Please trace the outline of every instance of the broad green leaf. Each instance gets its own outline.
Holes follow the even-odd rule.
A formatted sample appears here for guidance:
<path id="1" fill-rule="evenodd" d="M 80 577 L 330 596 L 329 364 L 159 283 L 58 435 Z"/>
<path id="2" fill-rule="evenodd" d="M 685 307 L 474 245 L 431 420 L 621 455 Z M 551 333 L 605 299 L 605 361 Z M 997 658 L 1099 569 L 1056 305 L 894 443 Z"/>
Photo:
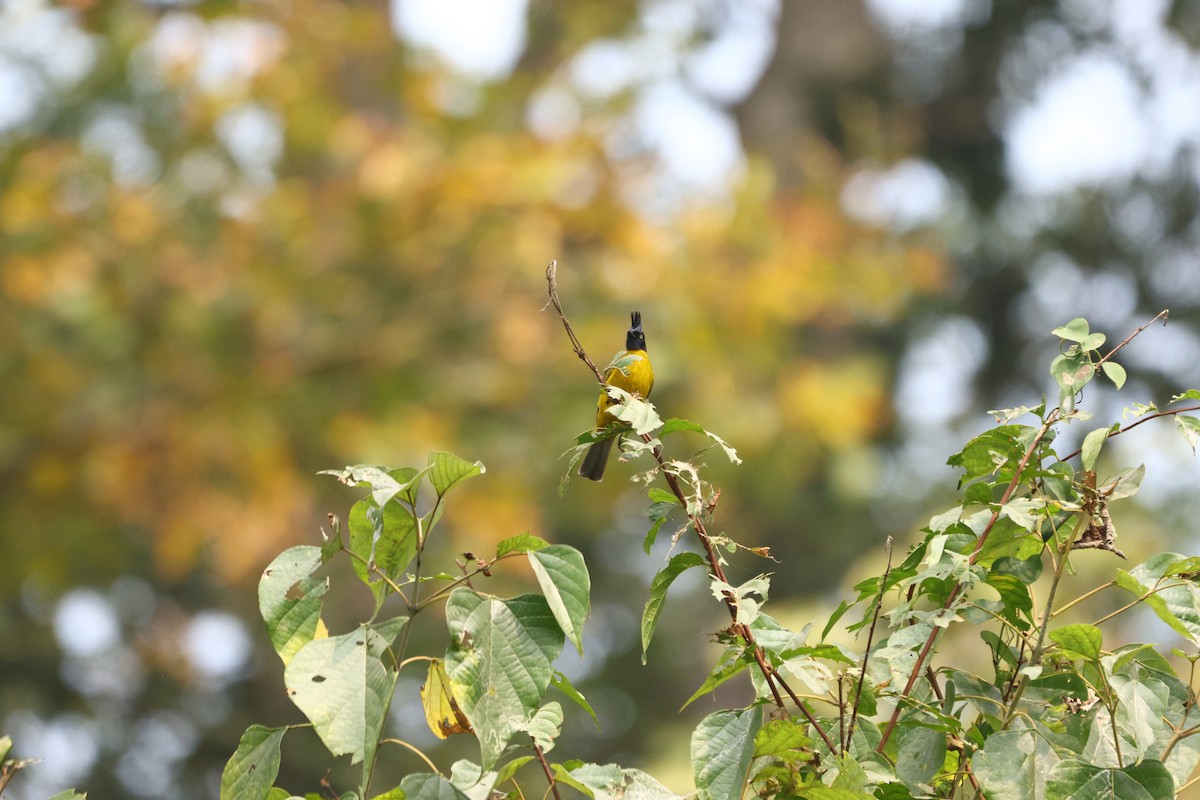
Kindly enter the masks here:
<path id="1" fill-rule="evenodd" d="M 1177 428 L 1191 447 L 1194 453 L 1196 452 L 1197 442 L 1200 441 L 1200 418 L 1192 416 L 1180 415 L 1175 415 L 1174 420 Z"/>
<path id="2" fill-rule="evenodd" d="M 999 510 L 1001 514 L 1014 522 L 1020 527 L 1030 532 L 1038 527 L 1039 511 L 1044 513 L 1046 506 L 1045 500 L 1041 501 L 1030 498 L 1016 498 L 1001 506 Z"/>
<path id="3" fill-rule="evenodd" d="M 1032 610 L 1032 600 L 1029 589 L 1019 578 L 1009 575 L 993 573 L 988 577 L 986 582 L 994 588 L 1000 595 L 1005 607 L 1010 613 L 1006 613 L 1005 617 L 1015 621 L 1018 617 L 1018 611 L 1027 619 Z"/>
<path id="4" fill-rule="evenodd" d="M 1145 474 L 1144 464 L 1139 466 L 1122 470 L 1099 487 L 1098 492 L 1111 500 L 1123 499 L 1133 496 L 1138 490 Z"/>
<path id="5" fill-rule="evenodd" d="M 1051 773 L 1060 759 L 1045 738 L 1032 729 L 1015 729 L 997 732 L 988 737 L 983 748 L 972 757 L 971 764 L 985 796 L 991 800 L 1026 800 L 1045 797 L 1045 787 Z"/>
<path id="6" fill-rule="evenodd" d="M 315 638 L 317 634 L 324 595 L 328 588 L 328 580 L 312 576 L 322 564 L 321 548 L 314 546 L 295 546 L 278 555 L 263 573 L 258 589 L 259 607 L 273 645 L 285 666 L 299 649 Z"/>
<path id="7" fill-rule="evenodd" d="M 372 524 L 374 543 L 372 561 L 390 580 L 398 582 L 404 575 L 406 569 L 415 556 L 418 548 L 418 530 L 416 521 L 409 509 L 397 503 L 391 502 L 381 508 L 372 504 L 366 510 L 367 518 Z"/>
<path id="8" fill-rule="evenodd" d="M 666 503 L 678 506 L 679 502 L 678 498 L 671 492 L 655 487 L 648 488 L 647 494 L 652 503 Z"/>
<path id="9" fill-rule="evenodd" d="M 673 418 L 668 420 L 663 424 L 662 436 L 681 430 L 686 430 L 702 434 L 708 437 L 721 447 L 730 461 L 735 464 L 742 464 L 741 459 L 737 456 L 737 451 L 722 438 L 716 434 L 705 429 L 696 423 L 686 420 Z"/>
<path id="10" fill-rule="evenodd" d="M 652 638 L 669 588 L 676 578 L 689 568 L 706 565 L 704 559 L 696 553 L 684 552 L 674 555 L 665 567 L 656 574 L 651 584 L 649 598 L 644 609 L 641 626 L 642 654 L 642 663 L 646 664 L 648 647 Z"/>
<path id="11" fill-rule="evenodd" d="M 504 539 L 497 545 L 496 556 L 500 557 L 512 553 L 527 553 L 547 547 L 549 543 L 543 539 L 528 532 Z"/>
<path id="12" fill-rule="evenodd" d="M 609 412 L 616 418 L 629 425 L 636 434 L 640 435 L 652 433 L 662 427 L 663 423 L 652 404 L 617 387 L 607 385 L 606 389 L 611 396 L 616 398 L 620 401 L 609 408 Z"/>
<path id="13" fill-rule="evenodd" d="M 598 718 L 595 712 L 583 694 L 576 689 L 566 675 L 556 670 L 551 680 L 551 685 L 561 691 L 571 700 L 588 714 L 596 725 L 598 730 L 600 729 Z"/>
<path id="14" fill-rule="evenodd" d="M 1139 760 L 1153 751 L 1156 741 L 1168 726 L 1162 721 L 1171 695 L 1167 685 L 1163 682 L 1136 672 L 1132 674 L 1115 674 L 1108 677 L 1119 701 L 1116 718 L 1119 728 L 1128 735 L 1138 749 L 1134 760 Z"/>
<path id="15" fill-rule="evenodd" d="M 1051 334 L 1065 340 L 1078 343 L 1084 342 L 1090 334 L 1090 327 L 1088 321 L 1083 318 L 1076 318 L 1062 326 L 1056 327 Z"/>
<path id="16" fill-rule="evenodd" d="M 582 656 L 582 639 L 584 622 L 589 612 L 590 604 L 590 577 L 582 554 L 573 547 L 555 544 L 528 553 L 529 562 L 552 612 L 560 627 Z"/>
<path id="17" fill-rule="evenodd" d="M 553 768 L 557 780 L 596 800 L 682 800 L 681 796 L 675 794 L 646 773 L 636 769 L 624 769 L 617 765 L 577 764 L 568 770 L 564 765 L 554 763 Z"/>
<path id="18" fill-rule="evenodd" d="M 1200 586 L 1193 576 L 1184 577 L 1171 574 L 1171 570 L 1182 565 L 1189 566 L 1191 562 L 1186 557 L 1172 553 L 1162 553 L 1154 556 L 1127 573 L 1118 572 L 1117 584 L 1140 597 L 1145 595 L 1144 601 L 1163 621 L 1195 644 L 1200 644 Z"/>
<path id="19" fill-rule="evenodd" d="M 875 795 L 842 788 L 826 787 L 822 786 L 807 788 L 799 791 L 797 796 L 805 800 L 874 800 Z"/>
<path id="20" fill-rule="evenodd" d="M 468 462 L 448 452 L 435 452 L 430 454 L 427 474 L 430 482 L 440 499 L 452 488 L 465 479 L 484 473 L 486 469 L 480 461 Z"/>
<path id="21" fill-rule="evenodd" d="M 982 567 L 990 567 L 998 560 L 1004 558 L 1024 561 L 1040 555 L 1045 544 L 1040 535 L 1025 528 L 1007 517 L 1000 517 L 992 527 L 987 539 L 975 560 L 976 564 Z"/>
<path id="22" fill-rule="evenodd" d="M 991 575 L 1010 575 L 1015 577 L 1027 586 L 1036 582 L 1043 572 L 1043 559 L 1039 556 L 1022 559 L 1017 559 L 1009 557 L 1004 557 L 996 559 L 992 566 Z"/>
<path id="23" fill-rule="evenodd" d="M 1096 661 L 1100 655 L 1102 640 L 1102 634 L 1099 628 L 1086 624 L 1073 624 L 1049 631 L 1049 638 L 1070 654 L 1092 661 Z"/>
<path id="24" fill-rule="evenodd" d="M 1200 400 L 1200 389 L 1190 389 L 1171 398 L 1170 405 L 1184 400 Z"/>
<path id="25" fill-rule="evenodd" d="M 754 757 L 769 756 L 787 757 L 812 747 L 812 740 L 806 731 L 807 725 L 796 718 L 773 719 L 763 725 L 755 736 L 754 745 Z"/>
<path id="26" fill-rule="evenodd" d="M 315 730 L 333 755 L 350 754 L 352 764 L 362 761 L 367 770 L 372 764 L 394 684 L 394 677 L 378 657 L 388 644 L 369 628 L 363 627 L 346 634 L 312 641 L 298 651 L 286 668 L 284 677 L 291 699 L 313 724 Z"/>
<path id="27" fill-rule="evenodd" d="M 930 716 L 921 712 L 904 714 L 896 728 L 897 749 L 896 760 L 896 777 L 915 793 L 927 792 L 930 782 L 942 767 L 946 756 L 946 731 L 935 725 L 936 721 Z"/>
<path id="28" fill-rule="evenodd" d="M 1111 427 L 1102 427 L 1091 431 L 1084 439 L 1081 451 L 1081 459 L 1084 470 L 1089 471 L 1094 471 L 1096 460 L 1103 444 L 1111 431 Z"/>
<path id="29" fill-rule="evenodd" d="M 694 730 L 691 741 L 691 761 L 698 800 L 739 800 L 746 784 L 751 761 L 753 757 L 755 737 L 762 723 L 762 710 L 756 707 L 734 711 L 718 711 L 706 717 Z"/>
<path id="30" fill-rule="evenodd" d="M 1105 342 L 1107 338 L 1104 334 L 1098 333 L 1090 333 L 1080 344 L 1082 350 L 1087 351 L 1091 351 L 1098 350 Z"/>
<path id="31" fill-rule="evenodd" d="M 682 706 L 681 711 L 701 696 L 707 694 L 754 663 L 753 658 L 739 647 L 732 646 L 726 648 L 722 656 L 710 671 L 704 682 Z"/>
<path id="32" fill-rule="evenodd" d="M 1021 425 L 1004 425 L 986 431 L 968 442 L 961 452 L 950 457 L 947 462 L 951 466 L 964 468 L 965 474 L 959 479 L 960 486 L 981 477 L 990 475 L 1007 466 L 1009 470 L 1015 469 L 1024 454 L 1026 437 L 1032 434 L 1034 429 Z"/>
<path id="33" fill-rule="evenodd" d="M 1127 376 L 1126 370 L 1120 365 L 1111 361 L 1107 361 L 1100 365 L 1105 374 L 1113 383 L 1119 391 L 1126 382 Z"/>
<path id="34" fill-rule="evenodd" d="M 534 759 L 534 756 L 521 756 L 505 763 L 496 773 L 496 777 L 493 786 L 500 786 L 507 781 L 511 779 L 519 769 Z"/>
<path id="35" fill-rule="evenodd" d="M 1053 769 L 1046 787 L 1046 800 L 1169 800 L 1174 797 L 1175 787 L 1169 772 L 1161 762 L 1148 760 L 1122 769 L 1097 767 L 1076 759 L 1068 759 L 1061 762 Z"/>
<path id="36" fill-rule="evenodd" d="M 220 800 L 266 800 L 279 771 L 280 761 L 280 745 L 287 728 L 270 728 L 259 725 L 251 725 L 242 736 L 236 751 L 227 763 L 221 775 Z"/>
<path id="37" fill-rule="evenodd" d="M 546 752 L 551 750 L 560 733 L 563 717 L 561 705 L 555 701 L 551 701 L 540 707 L 534 714 L 527 725 L 526 730 L 530 735 L 536 745 Z"/>
<path id="38" fill-rule="evenodd" d="M 430 773 L 418 773 L 406 776 L 401 782 L 399 787 L 403 794 L 404 800 L 472 800 L 442 776 Z"/>
<path id="39" fill-rule="evenodd" d="M 371 490 L 371 496 L 376 505 L 383 506 L 394 497 L 409 488 L 408 484 L 399 483 L 385 468 L 367 465 L 347 466 L 341 470 L 325 470 L 318 473 L 335 476 L 341 482 L 349 486 L 369 486 Z"/>
<path id="40" fill-rule="evenodd" d="M 466 759 L 460 759 L 451 766 L 450 784 L 465 794 L 472 800 L 489 800 L 492 794 L 492 789 L 499 781 L 499 776 L 497 772 L 489 771 L 483 771 L 481 766 Z M 405 800 L 403 795 L 396 800 Z"/>
<path id="41" fill-rule="evenodd" d="M 76 792 L 74 789 L 68 789 L 57 793 L 49 798 L 47 800 L 87 800 L 87 795 Z"/>
<path id="42" fill-rule="evenodd" d="M 1058 356 L 1052 363 L 1050 369 L 1052 375 L 1060 387 L 1060 406 L 1066 413 L 1074 410 L 1075 395 L 1095 376 L 1096 368 L 1089 353 L 1085 351 Z"/>
<path id="43" fill-rule="evenodd" d="M 551 663 L 561 652 L 565 637 L 544 597 L 536 595 L 524 595 L 503 602 L 461 586 L 451 594 L 446 605 L 446 618 L 452 644 L 447 650 L 445 664 L 453 689 L 480 742 L 482 767 L 492 769 L 514 733 L 523 730 L 542 702 L 553 675 Z"/>

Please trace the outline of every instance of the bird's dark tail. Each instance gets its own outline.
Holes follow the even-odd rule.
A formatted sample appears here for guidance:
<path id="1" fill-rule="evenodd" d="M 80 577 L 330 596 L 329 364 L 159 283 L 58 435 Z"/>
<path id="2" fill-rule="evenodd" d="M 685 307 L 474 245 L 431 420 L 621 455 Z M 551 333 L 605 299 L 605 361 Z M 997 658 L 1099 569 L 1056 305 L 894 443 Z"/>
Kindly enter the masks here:
<path id="1" fill-rule="evenodd" d="M 590 480 L 598 481 L 602 479 L 613 443 L 616 437 L 612 437 L 592 444 L 588 450 L 578 471 L 579 475 Z"/>

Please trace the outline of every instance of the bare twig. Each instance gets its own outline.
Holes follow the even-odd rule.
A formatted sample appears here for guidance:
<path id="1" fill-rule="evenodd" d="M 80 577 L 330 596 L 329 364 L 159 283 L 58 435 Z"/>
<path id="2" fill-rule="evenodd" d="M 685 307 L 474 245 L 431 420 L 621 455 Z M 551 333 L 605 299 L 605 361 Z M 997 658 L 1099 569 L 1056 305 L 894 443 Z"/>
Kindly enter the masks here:
<path id="1" fill-rule="evenodd" d="M 867 669 L 867 663 L 872 646 L 873 638 L 881 610 L 883 598 L 886 591 L 887 583 L 892 564 L 893 538 L 888 535 L 885 545 L 887 560 L 885 570 L 881 580 L 879 593 L 876 599 L 872 622 L 869 629 L 860 672 L 854 705 L 845 746 L 848 747 L 852 738 L 857 719 L 859 706 L 861 703 L 862 689 Z"/>
<path id="2" fill-rule="evenodd" d="M 534 748 L 536 756 L 542 767 L 546 778 L 549 783 L 549 787 L 555 798 L 561 800 L 561 796 L 557 788 L 557 782 L 546 760 L 544 752 L 540 746 L 534 743 Z"/>
<path id="3" fill-rule="evenodd" d="M 1169 316 L 1169 309 L 1165 309 L 1152 319 L 1138 328 L 1113 348 L 1097 362 L 1097 366 L 1101 365 L 1109 360 L 1119 351 L 1143 331 L 1160 319 L 1165 323 Z"/>
<path id="4" fill-rule="evenodd" d="M 574 352 L 591 370 L 600 384 L 605 384 L 604 376 L 601 371 L 589 357 L 573 330 L 565 315 L 557 291 L 556 280 L 557 260 L 550 260 L 546 270 L 546 275 L 548 287 L 549 301 L 555 309 L 573 346 Z"/>
<path id="5" fill-rule="evenodd" d="M 1173 416 L 1183 413 L 1195 411 L 1200 411 L 1200 406 L 1190 406 L 1182 408 L 1156 412 L 1134 422 L 1109 434 L 1107 438 L 1110 439 L 1119 435 L 1127 432 L 1141 425 L 1156 419 Z M 1059 462 L 1066 462 L 1080 455 L 1082 451 L 1081 448 L 1059 458 Z"/>

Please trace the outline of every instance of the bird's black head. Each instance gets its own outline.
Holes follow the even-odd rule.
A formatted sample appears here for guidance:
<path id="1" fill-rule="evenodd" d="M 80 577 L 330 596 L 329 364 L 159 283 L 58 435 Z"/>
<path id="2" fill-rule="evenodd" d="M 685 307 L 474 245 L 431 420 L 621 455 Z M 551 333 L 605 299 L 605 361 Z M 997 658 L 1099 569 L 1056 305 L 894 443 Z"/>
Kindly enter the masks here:
<path id="1" fill-rule="evenodd" d="M 637 311 L 631 312 L 631 328 L 627 331 L 626 346 L 625 350 L 646 350 L 646 339 L 642 327 L 641 314 Z"/>

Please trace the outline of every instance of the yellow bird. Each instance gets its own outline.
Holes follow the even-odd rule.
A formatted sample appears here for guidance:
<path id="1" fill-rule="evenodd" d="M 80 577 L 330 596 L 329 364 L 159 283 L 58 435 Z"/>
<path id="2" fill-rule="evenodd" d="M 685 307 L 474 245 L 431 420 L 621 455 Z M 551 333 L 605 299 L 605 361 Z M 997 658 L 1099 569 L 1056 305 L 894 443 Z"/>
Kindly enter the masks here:
<path id="1" fill-rule="evenodd" d="M 648 398 L 654 383 L 654 375 L 646 350 L 646 341 L 642 326 L 640 312 L 634 311 L 631 315 L 631 327 L 627 332 L 625 349 L 616 354 L 605 372 L 605 383 L 642 398 Z M 588 450 L 579 471 L 580 476 L 596 481 L 601 481 L 613 443 L 619 437 L 612 437 L 592 444 Z M 618 402 L 602 389 L 598 402 L 596 421 L 598 431 L 619 420 L 607 410 Z"/>

